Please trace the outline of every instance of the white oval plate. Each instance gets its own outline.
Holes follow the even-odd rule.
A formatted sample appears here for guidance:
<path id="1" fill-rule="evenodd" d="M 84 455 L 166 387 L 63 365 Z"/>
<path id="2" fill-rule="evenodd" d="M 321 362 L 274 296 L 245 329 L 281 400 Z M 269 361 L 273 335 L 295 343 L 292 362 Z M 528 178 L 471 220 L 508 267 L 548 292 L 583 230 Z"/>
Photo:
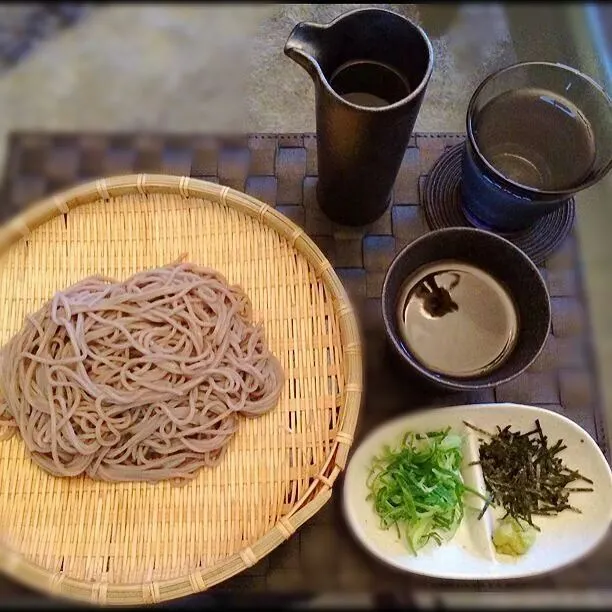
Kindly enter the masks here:
<path id="1" fill-rule="evenodd" d="M 588 433 L 568 418 L 542 408 L 513 404 L 478 404 L 426 410 L 402 416 L 382 425 L 370 433 L 352 455 L 345 475 L 343 491 L 343 510 L 348 523 L 355 536 L 372 555 L 398 569 L 439 578 L 488 580 L 525 577 L 549 572 L 576 561 L 593 550 L 604 538 L 612 521 L 612 472 L 602 452 Z M 497 517 L 502 515 L 499 510 L 489 510 L 481 520 L 476 519 L 483 502 L 472 495 L 466 495 L 466 513 L 454 537 L 440 546 L 431 542 L 414 557 L 394 529 L 382 530 L 371 502 L 366 499 L 368 492 L 366 480 L 372 458 L 381 451 L 384 444 L 396 444 L 406 431 L 424 431 L 450 427 L 452 431 L 465 436 L 463 478 L 466 483 L 485 492 L 480 467 L 467 465 L 478 458 L 478 434 L 463 425 L 464 420 L 487 431 L 510 424 L 512 430 L 531 431 L 537 418 L 551 446 L 561 437 L 568 446 L 560 455 L 569 469 L 576 469 L 594 482 L 594 492 L 576 492 L 570 494 L 570 503 L 582 510 L 581 514 L 565 511 L 554 517 L 535 517 L 534 521 L 541 529 L 532 548 L 524 555 L 517 558 L 497 554 L 491 542 L 491 534 Z M 574 486 L 589 486 L 585 482 Z"/>

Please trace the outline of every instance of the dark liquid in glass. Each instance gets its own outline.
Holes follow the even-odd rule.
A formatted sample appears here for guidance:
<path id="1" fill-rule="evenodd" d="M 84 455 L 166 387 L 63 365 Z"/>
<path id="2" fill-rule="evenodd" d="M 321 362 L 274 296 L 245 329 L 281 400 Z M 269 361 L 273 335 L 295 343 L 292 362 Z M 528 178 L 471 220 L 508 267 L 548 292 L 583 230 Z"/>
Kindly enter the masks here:
<path id="1" fill-rule="evenodd" d="M 546 90 L 537 88 L 525 88 L 506 92 L 488 102 L 475 118 L 474 131 L 476 141 L 483 155 L 493 167 L 510 180 L 528 187 L 546 190 L 561 190 L 580 185 L 592 170 L 596 155 L 594 135 L 590 124 L 577 107 L 565 98 Z"/>
<path id="2" fill-rule="evenodd" d="M 369 107 L 381 107 L 390 105 L 408 96 L 410 92 L 409 82 L 396 70 L 387 64 L 366 60 L 355 60 L 342 65 L 331 75 L 330 82 L 332 89 L 346 100 L 357 105 Z"/>

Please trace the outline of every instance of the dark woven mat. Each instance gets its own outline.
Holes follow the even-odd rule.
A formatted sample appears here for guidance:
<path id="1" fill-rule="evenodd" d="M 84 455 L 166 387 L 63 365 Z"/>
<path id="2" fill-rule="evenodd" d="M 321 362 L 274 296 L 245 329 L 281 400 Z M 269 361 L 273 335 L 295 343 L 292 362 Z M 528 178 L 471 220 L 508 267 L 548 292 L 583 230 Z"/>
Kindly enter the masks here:
<path id="1" fill-rule="evenodd" d="M 550 291 L 552 304 L 552 332 L 541 355 L 528 371 L 513 381 L 488 392 L 433 395 L 397 374 L 387 360 L 379 301 L 384 274 L 395 253 L 410 241 L 429 230 L 419 200 L 419 186 L 439 157 L 449 148 L 463 141 L 462 134 L 417 134 L 410 140 L 394 190 L 392 205 L 379 220 L 365 228 L 346 228 L 330 222 L 318 208 L 315 192 L 317 169 L 315 136 L 308 134 L 261 135 L 221 138 L 194 135 L 126 134 L 56 134 L 18 133 L 11 136 L 0 217 L 3 221 L 40 197 L 82 181 L 120 173 L 147 172 L 187 174 L 234 187 L 264 200 L 305 228 L 330 259 L 358 307 L 366 348 L 366 395 L 356 441 L 376 423 L 416 407 L 481 402 L 516 402 L 537 405 L 565 414 L 592 434 L 607 453 L 592 353 L 588 315 L 582 285 L 576 239 L 573 232 L 541 267 Z M 501 589 L 600 588 L 612 586 L 612 546 L 606 546 L 571 568 L 540 578 L 487 583 L 440 581 L 397 572 L 371 560 L 350 537 L 339 510 L 340 478 L 332 501 L 292 538 L 252 568 L 212 590 L 216 593 L 332 591 L 394 593 L 403 601 L 414 589 Z M 0 580 L 0 591 L 12 588 L 6 580 Z"/>

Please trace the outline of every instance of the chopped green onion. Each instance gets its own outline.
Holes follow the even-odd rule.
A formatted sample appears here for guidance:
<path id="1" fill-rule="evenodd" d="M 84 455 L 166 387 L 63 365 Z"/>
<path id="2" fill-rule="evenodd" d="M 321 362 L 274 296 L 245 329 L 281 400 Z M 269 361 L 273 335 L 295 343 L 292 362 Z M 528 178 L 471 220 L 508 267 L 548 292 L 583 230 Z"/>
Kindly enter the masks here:
<path id="1" fill-rule="evenodd" d="M 399 537 L 404 537 L 410 550 L 415 554 L 429 542 L 433 540 L 438 545 L 454 535 L 464 515 L 463 495 L 467 490 L 482 498 L 482 494 L 464 485 L 460 470 L 463 459 L 461 436 L 450 433 L 450 427 L 442 431 L 434 431 L 421 434 L 407 432 L 396 449 L 386 445 L 378 456 L 374 457 L 367 483 L 369 490 L 368 500 L 373 501 L 375 511 L 379 517 L 383 529 L 395 528 Z"/>

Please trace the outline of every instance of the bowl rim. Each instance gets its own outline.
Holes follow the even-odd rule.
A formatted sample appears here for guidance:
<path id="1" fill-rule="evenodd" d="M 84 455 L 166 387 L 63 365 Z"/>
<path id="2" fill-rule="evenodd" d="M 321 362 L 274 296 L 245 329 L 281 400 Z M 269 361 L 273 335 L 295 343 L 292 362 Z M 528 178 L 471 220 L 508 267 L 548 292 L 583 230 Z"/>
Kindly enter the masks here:
<path id="1" fill-rule="evenodd" d="M 535 263 L 518 247 L 509 240 L 490 231 L 472 227 L 449 227 L 429 231 L 405 245 L 395 256 L 386 271 L 381 293 L 381 309 L 385 334 L 395 354 L 406 364 L 418 372 L 420 376 L 432 383 L 452 390 L 461 391 L 480 390 L 492 388 L 514 379 L 524 372 L 541 354 L 551 329 L 552 313 L 550 295 L 543 277 Z M 392 330 L 391 315 L 387 306 L 388 300 L 390 278 L 399 264 L 410 251 L 419 244 L 436 239 L 443 239 L 443 236 L 457 233 L 486 238 L 498 242 L 500 246 L 514 252 L 532 272 L 542 290 L 542 297 L 545 297 L 547 325 L 546 330 L 538 347 L 524 365 L 512 373 L 498 379 L 486 381 L 479 377 L 467 378 L 457 378 L 433 372 L 422 365 L 404 348 Z M 496 368 L 486 374 L 488 378 L 495 375 Z"/>

